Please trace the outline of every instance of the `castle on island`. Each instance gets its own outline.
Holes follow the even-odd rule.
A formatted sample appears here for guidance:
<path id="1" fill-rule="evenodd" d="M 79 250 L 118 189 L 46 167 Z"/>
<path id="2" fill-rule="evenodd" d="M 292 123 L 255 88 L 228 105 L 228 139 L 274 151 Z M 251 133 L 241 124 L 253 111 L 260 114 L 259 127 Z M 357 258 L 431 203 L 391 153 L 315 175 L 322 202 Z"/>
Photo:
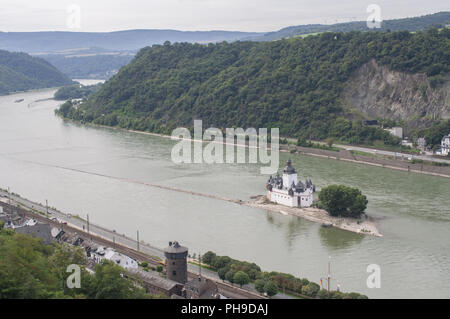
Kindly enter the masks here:
<path id="1" fill-rule="evenodd" d="M 267 191 L 267 198 L 272 202 L 291 207 L 311 207 L 313 203 L 313 194 L 315 191 L 315 187 L 311 180 L 306 180 L 304 184 L 298 179 L 296 170 L 292 166 L 290 158 L 286 163 L 286 167 L 284 168 L 282 178 L 278 173 L 274 178 L 271 175 L 266 185 Z"/>

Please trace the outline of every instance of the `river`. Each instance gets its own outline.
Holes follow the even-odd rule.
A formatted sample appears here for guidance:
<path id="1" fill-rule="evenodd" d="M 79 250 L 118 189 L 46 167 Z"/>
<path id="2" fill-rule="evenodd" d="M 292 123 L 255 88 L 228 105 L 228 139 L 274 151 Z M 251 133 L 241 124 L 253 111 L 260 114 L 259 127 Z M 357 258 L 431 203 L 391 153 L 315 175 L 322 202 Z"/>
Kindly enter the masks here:
<path id="1" fill-rule="evenodd" d="M 342 291 L 357 291 L 374 298 L 450 298 L 450 179 L 423 175 L 298 155 L 290 156 L 302 179 L 309 176 L 319 188 L 329 184 L 340 183 L 360 188 L 369 200 L 368 213 L 377 218 L 383 238 L 360 235 L 332 228 L 325 228 L 308 221 L 222 201 L 154 188 L 140 184 L 135 181 L 164 185 L 237 199 L 248 200 L 251 195 L 263 194 L 267 177 L 259 174 L 259 165 L 209 165 L 205 164 L 175 165 L 170 159 L 171 148 L 175 143 L 169 139 L 105 128 L 88 127 L 64 121 L 53 114 L 60 102 L 47 99 L 53 96 L 54 88 L 0 97 L 0 188 L 10 187 L 12 191 L 32 200 L 44 203 L 47 198 L 49 205 L 80 216 L 89 215 L 91 221 L 131 236 L 139 230 L 141 239 L 158 247 L 165 247 L 170 240 L 177 240 L 190 248 L 190 254 L 212 250 L 219 254 L 257 263 L 264 269 L 286 272 L 317 282 L 326 275 L 330 256 L 334 289 L 339 281 Z M 366 270 L 371 263 L 381 266 L 381 289 L 368 289 L 366 283 L 369 274 Z M 281 162 L 285 161 L 289 155 L 281 153 Z M 124 178 L 129 181 L 114 179 L 107 176 Z M 24 98 L 22 103 L 13 102 Z"/>

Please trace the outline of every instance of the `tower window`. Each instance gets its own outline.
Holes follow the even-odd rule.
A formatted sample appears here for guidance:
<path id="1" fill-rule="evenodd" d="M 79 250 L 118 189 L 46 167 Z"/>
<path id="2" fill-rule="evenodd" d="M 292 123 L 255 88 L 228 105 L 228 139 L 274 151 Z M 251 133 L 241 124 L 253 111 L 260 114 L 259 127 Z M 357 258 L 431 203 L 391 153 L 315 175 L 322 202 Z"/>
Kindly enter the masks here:
<path id="1" fill-rule="evenodd" d="M 175 277 L 176 275 L 176 271 L 173 271 L 172 273 Z"/>

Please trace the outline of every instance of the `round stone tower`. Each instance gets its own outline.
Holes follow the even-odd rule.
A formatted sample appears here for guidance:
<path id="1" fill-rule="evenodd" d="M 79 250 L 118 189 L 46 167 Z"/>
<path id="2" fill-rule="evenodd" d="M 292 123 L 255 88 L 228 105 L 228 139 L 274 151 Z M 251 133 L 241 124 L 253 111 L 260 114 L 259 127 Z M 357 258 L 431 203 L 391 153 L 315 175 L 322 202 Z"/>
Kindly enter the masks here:
<path id="1" fill-rule="evenodd" d="M 188 248 L 179 245 L 179 243 L 175 241 L 176 242 L 169 242 L 169 246 L 164 250 L 164 252 L 166 259 L 166 268 L 167 278 L 174 281 L 184 284 L 187 282 L 187 264 Z"/>

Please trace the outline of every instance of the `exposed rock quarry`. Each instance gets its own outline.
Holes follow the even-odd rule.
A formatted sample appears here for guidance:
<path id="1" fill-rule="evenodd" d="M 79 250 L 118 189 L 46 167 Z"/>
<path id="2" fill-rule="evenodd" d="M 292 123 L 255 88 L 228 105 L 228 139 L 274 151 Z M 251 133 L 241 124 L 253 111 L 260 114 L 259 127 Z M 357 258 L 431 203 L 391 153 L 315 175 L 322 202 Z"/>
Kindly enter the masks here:
<path id="1" fill-rule="evenodd" d="M 450 77 L 447 77 L 446 82 L 433 89 L 430 85 L 428 77 L 424 74 L 409 74 L 390 70 L 388 67 L 377 65 L 376 61 L 372 60 L 357 70 L 346 84 L 341 96 L 345 105 L 359 110 L 366 114 L 368 118 L 390 118 L 399 120 L 401 119 L 406 120 L 409 126 L 423 124 L 428 120 L 438 118 L 450 118 Z"/>

